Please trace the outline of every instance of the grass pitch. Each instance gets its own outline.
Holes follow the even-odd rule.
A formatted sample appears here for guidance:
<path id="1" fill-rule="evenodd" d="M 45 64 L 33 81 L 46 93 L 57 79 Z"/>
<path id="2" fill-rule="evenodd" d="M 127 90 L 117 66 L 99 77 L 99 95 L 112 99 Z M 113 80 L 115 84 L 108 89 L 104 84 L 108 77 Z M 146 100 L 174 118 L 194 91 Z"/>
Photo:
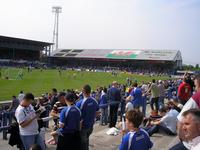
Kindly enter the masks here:
<path id="1" fill-rule="evenodd" d="M 21 89 L 25 92 L 32 92 L 35 96 L 39 96 L 44 93 L 46 92 L 50 92 L 52 88 L 57 88 L 58 90 L 69 89 L 76 89 L 80 90 L 84 84 L 89 84 L 91 85 L 93 90 L 95 90 L 97 86 L 108 86 L 112 81 L 116 81 L 120 83 L 126 83 L 126 78 L 130 78 L 134 80 L 136 79 L 139 83 L 142 81 L 150 81 L 154 78 L 157 80 L 160 79 L 167 79 L 168 77 L 152 77 L 141 75 L 132 74 L 126 73 L 120 73 L 116 76 L 111 75 L 111 73 L 101 72 L 93 72 L 69 71 L 64 70 L 66 71 L 61 70 L 61 75 L 58 70 L 55 69 L 47 70 L 40 71 L 39 69 L 33 69 L 33 71 L 29 73 L 28 73 L 27 69 L 11 68 L 3 68 L 2 70 L 1 68 L 0 90 L 0 101 L 6 100 L 10 100 L 12 95 L 18 95 Z M 23 73 L 23 76 L 21 80 L 19 76 L 22 75 Z M 4 79 L 7 75 L 8 79 Z"/>

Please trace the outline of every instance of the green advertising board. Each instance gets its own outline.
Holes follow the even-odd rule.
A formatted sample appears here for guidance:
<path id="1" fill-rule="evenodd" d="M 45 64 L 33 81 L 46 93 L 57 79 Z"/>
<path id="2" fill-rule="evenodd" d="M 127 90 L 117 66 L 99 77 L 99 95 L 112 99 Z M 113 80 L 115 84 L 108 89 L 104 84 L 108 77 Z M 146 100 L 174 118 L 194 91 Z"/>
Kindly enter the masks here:
<path id="1" fill-rule="evenodd" d="M 136 59 L 138 55 L 140 52 L 141 51 L 134 51 L 120 50 L 117 50 L 113 51 L 105 56 L 107 57 L 105 58 L 116 59 Z"/>

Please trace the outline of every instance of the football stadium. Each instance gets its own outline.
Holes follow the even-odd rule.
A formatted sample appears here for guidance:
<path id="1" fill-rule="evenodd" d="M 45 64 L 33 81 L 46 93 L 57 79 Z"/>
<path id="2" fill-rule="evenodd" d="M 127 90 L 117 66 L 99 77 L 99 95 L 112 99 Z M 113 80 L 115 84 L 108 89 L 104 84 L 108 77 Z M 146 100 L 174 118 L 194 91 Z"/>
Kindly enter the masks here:
<path id="1" fill-rule="evenodd" d="M 0 9 L 1 22 L 0 27 L 0 150 L 200 150 L 200 93 L 199 40 L 199 21 L 200 7 L 198 0 L 189 1 L 185 0 L 163 1 L 153 1 L 137 0 L 127 1 L 117 0 L 51 1 L 24 0 L 18 1 L 7 0 L 1 2 Z"/>
<path id="2" fill-rule="evenodd" d="M 51 52 L 52 43 L 24 39 L 2 36 L 0 36 L 0 63 L 11 63 L 15 61 L 23 63 L 39 61 L 52 66 L 82 67 L 87 68 L 93 68 L 93 69 L 97 68 L 106 69 L 113 68 L 121 70 L 132 71 L 144 71 L 166 73 L 171 74 L 182 67 L 182 58 L 180 50 L 149 50 L 127 49 L 67 49 L 59 49 Z"/>

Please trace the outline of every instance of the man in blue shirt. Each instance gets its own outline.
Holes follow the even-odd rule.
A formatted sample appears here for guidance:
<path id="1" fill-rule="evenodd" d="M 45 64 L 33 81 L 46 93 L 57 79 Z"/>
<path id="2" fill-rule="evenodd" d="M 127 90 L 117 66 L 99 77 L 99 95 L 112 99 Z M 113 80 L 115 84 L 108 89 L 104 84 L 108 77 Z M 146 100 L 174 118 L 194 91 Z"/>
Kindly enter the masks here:
<path id="1" fill-rule="evenodd" d="M 80 150 L 81 143 L 80 134 L 80 127 L 81 115 L 81 111 L 74 105 L 75 99 L 74 94 L 70 93 L 68 93 L 65 98 L 65 103 L 66 101 L 67 106 L 61 111 L 60 116 L 59 126 L 58 133 L 59 134 L 58 139 L 57 150 L 67 150 L 65 149 L 72 150 Z"/>
<path id="2" fill-rule="evenodd" d="M 137 83 L 134 83 L 133 86 L 134 87 L 133 90 L 132 90 L 130 95 L 132 96 L 132 101 L 134 109 L 135 108 L 140 108 L 138 107 L 142 106 L 142 92 L 141 88 L 139 88 Z"/>
<path id="3" fill-rule="evenodd" d="M 97 101 L 93 98 L 92 98 L 90 94 L 91 94 L 91 87 L 89 85 L 85 85 L 82 90 L 84 98 L 77 102 L 76 106 L 81 110 L 81 123 L 81 129 L 80 133 L 81 137 L 81 150 L 89 150 L 89 137 L 93 131 L 93 127 L 95 120 L 96 114 L 99 108 L 98 105 Z"/>
<path id="4" fill-rule="evenodd" d="M 116 81 L 115 81 L 112 83 L 112 87 L 109 89 L 108 94 L 108 98 L 110 106 L 110 122 L 109 126 L 110 128 L 115 127 L 117 120 L 118 112 L 118 108 L 121 101 L 121 93 L 119 89 L 118 90 L 118 85 Z"/>
<path id="5" fill-rule="evenodd" d="M 119 150 L 148 150 L 152 148 L 153 144 L 150 140 L 149 136 L 147 132 L 140 128 L 139 127 L 141 124 L 143 120 L 143 116 L 142 113 L 137 110 L 131 110 L 126 113 L 126 127 L 127 127 L 129 131 L 122 139 L 122 141 Z"/>
<path id="6" fill-rule="evenodd" d="M 132 103 L 134 108 L 140 108 L 138 107 L 142 106 L 143 103 L 142 92 L 141 88 L 139 88 L 137 83 L 134 83 L 133 86 L 133 88 L 130 94 L 126 99 L 128 101 L 132 100 L 131 101 Z"/>

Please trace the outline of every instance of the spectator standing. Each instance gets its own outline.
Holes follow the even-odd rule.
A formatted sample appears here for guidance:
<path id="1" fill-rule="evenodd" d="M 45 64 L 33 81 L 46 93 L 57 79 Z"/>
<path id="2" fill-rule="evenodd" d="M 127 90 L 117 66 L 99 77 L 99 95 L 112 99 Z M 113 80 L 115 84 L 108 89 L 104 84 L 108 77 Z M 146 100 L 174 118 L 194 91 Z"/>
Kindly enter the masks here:
<path id="1" fill-rule="evenodd" d="M 55 118 L 54 121 L 55 125 L 54 123 L 55 126 L 54 128 L 56 128 L 54 130 L 58 129 L 57 128 L 59 115 L 61 111 L 66 105 L 65 101 L 65 97 L 66 93 L 62 92 L 61 91 L 57 97 L 59 101 L 56 102 L 53 106 L 53 108 L 51 112 L 50 111 L 50 115 L 54 117 Z"/>
<path id="2" fill-rule="evenodd" d="M 10 106 L 7 111 L 8 111 L 7 115 L 8 113 L 9 123 L 13 122 L 12 121 L 12 118 L 15 118 L 15 112 L 20 103 L 18 99 L 17 100 L 16 96 L 12 96 L 12 101 Z"/>
<path id="3" fill-rule="evenodd" d="M 8 110 L 9 111 L 14 115 L 16 110 L 19 105 L 20 104 L 19 99 L 16 98 L 16 96 L 12 96 L 12 101 L 10 106 Z"/>
<path id="4" fill-rule="evenodd" d="M 100 112 L 101 112 L 100 123 L 102 125 L 107 125 L 108 119 L 108 99 L 107 92 L 107 88 L 103 88 L 102 92 L 101 93 L 99 104 Z"/>
<path id="5" fill-rule="evenodd" d="M 85 85 L 82 90 L 83 96 L 84 98 L 77 102 L 76 106 L 81 110 L 81 129 L 80 133 L 81 137 L 81 150 L 89 150 L 89 138 L 93 131 L 93 127 L 95 120 L 96 115 L 99 108 L 98 103 L 95 99 L 91 97 L 91 87 L 89 85 Z"/>
<path id="6" fill-rule="evenodd" d="M 23 99 L 25 95 L 23 92 L 24 91 L 20 91 L 19 95 L 18 96 L 18 97 L 20 104 Z"/>
<path id="7" fill-rule="evenodd" d="M 158 104 L 159 98 L 159 89 L 156 83 L 155 79 L 153 79 L 152 82 L 152 84 L 151 84 L 149 89 L 148 89 L 147 93 L 151 92 L 151 98 L 150 105 L 152 110 L 154 110 L 158 111 L 159 109 L 159 102 Z M 154 109 L 154 105 L 155 103 L 155 107 Z"/>
<path id="8" fill-rule="evenodd" d="M 139 88 L 137 83 L 135 82 L 133 85 L 134 88 L 133 89 L 131 92 L 131 95 L 130 93 L 133 105 L 134 108 L 140 108 L 138 107 L 142 106 L 142 101 L 143 103 L 142 96 L 142 92 L 141 88 Z"/>
<path id="9" fill-rule="evenodd" d="M 81 143 L 80 134 L 80 129 L 81 113 L 79 109 L 74 105 L 75 99 L 74 94 L 70 93 L 68 93 L 65 98 L 65 101 L 67 105 L 61 112 L 60 114 L 59 129 L 60 127 L 59 131 L 60 133 L 58 137 L 58 141 L 57 150 L 67 150 L 65 149 L 72 150 L 80 150 Z"/>
<path id="10" fill-rule="evenodd" d="M 109 126 L 110 128 L 115 127 L 117 121 L 118 111 L 119 106 L 121 99 L 121 93 L 119 89 L 118 90 L 118 85 L 116 81 L 115 80 L 112 84 L 112 86 L 108 91 L 108 99 L 110 106 L 110 122 Z"/>
<path id="11" fill-rule="evenodd" d="M 20 136 L 25 150 L 29 150 L 32 145 L 35 144 L 39 144 L 43 150 L 45 149 L 45 145 L 40 135 L 39 136 L 38 127 L 37 117 L 40 115 L 37 115 L 32 105 L 31 104 L 34 99 L 34 98 L 33 94 L 29 93 L 27 93 L 24 97 L 22 101 L 18 107 L 17 108 L 15 114 L 18 124 L 19 124 Z"/>
<path id="12" fill-rule="evenodd" d="M 159 80 L 158 88 L 159 90 L 159 108 L 162 108 L 164 105 L 165 93 L 165 89 L 163 84 L 161 80 Z"/>
<path id="13" fill-rule="evenodd" d="M 185 82 L 187 81 L 185 77 L 184 76 L 183 82 L 179 85 L 178 90 L 178 96 L 179 100 L 182 105 L 186 105 L 184 104 L 188 101 L 192 94 L 191 92 L 191 88 L 189 84 Z"/>
<path id="14" fill-rule="evenodd" d="M 51 106 L 53 107 L 54 105 L 58 100 L 58 98 L 57 89 L 53 88 L 52 91 L 52 95 L 50 101 Z"/>

